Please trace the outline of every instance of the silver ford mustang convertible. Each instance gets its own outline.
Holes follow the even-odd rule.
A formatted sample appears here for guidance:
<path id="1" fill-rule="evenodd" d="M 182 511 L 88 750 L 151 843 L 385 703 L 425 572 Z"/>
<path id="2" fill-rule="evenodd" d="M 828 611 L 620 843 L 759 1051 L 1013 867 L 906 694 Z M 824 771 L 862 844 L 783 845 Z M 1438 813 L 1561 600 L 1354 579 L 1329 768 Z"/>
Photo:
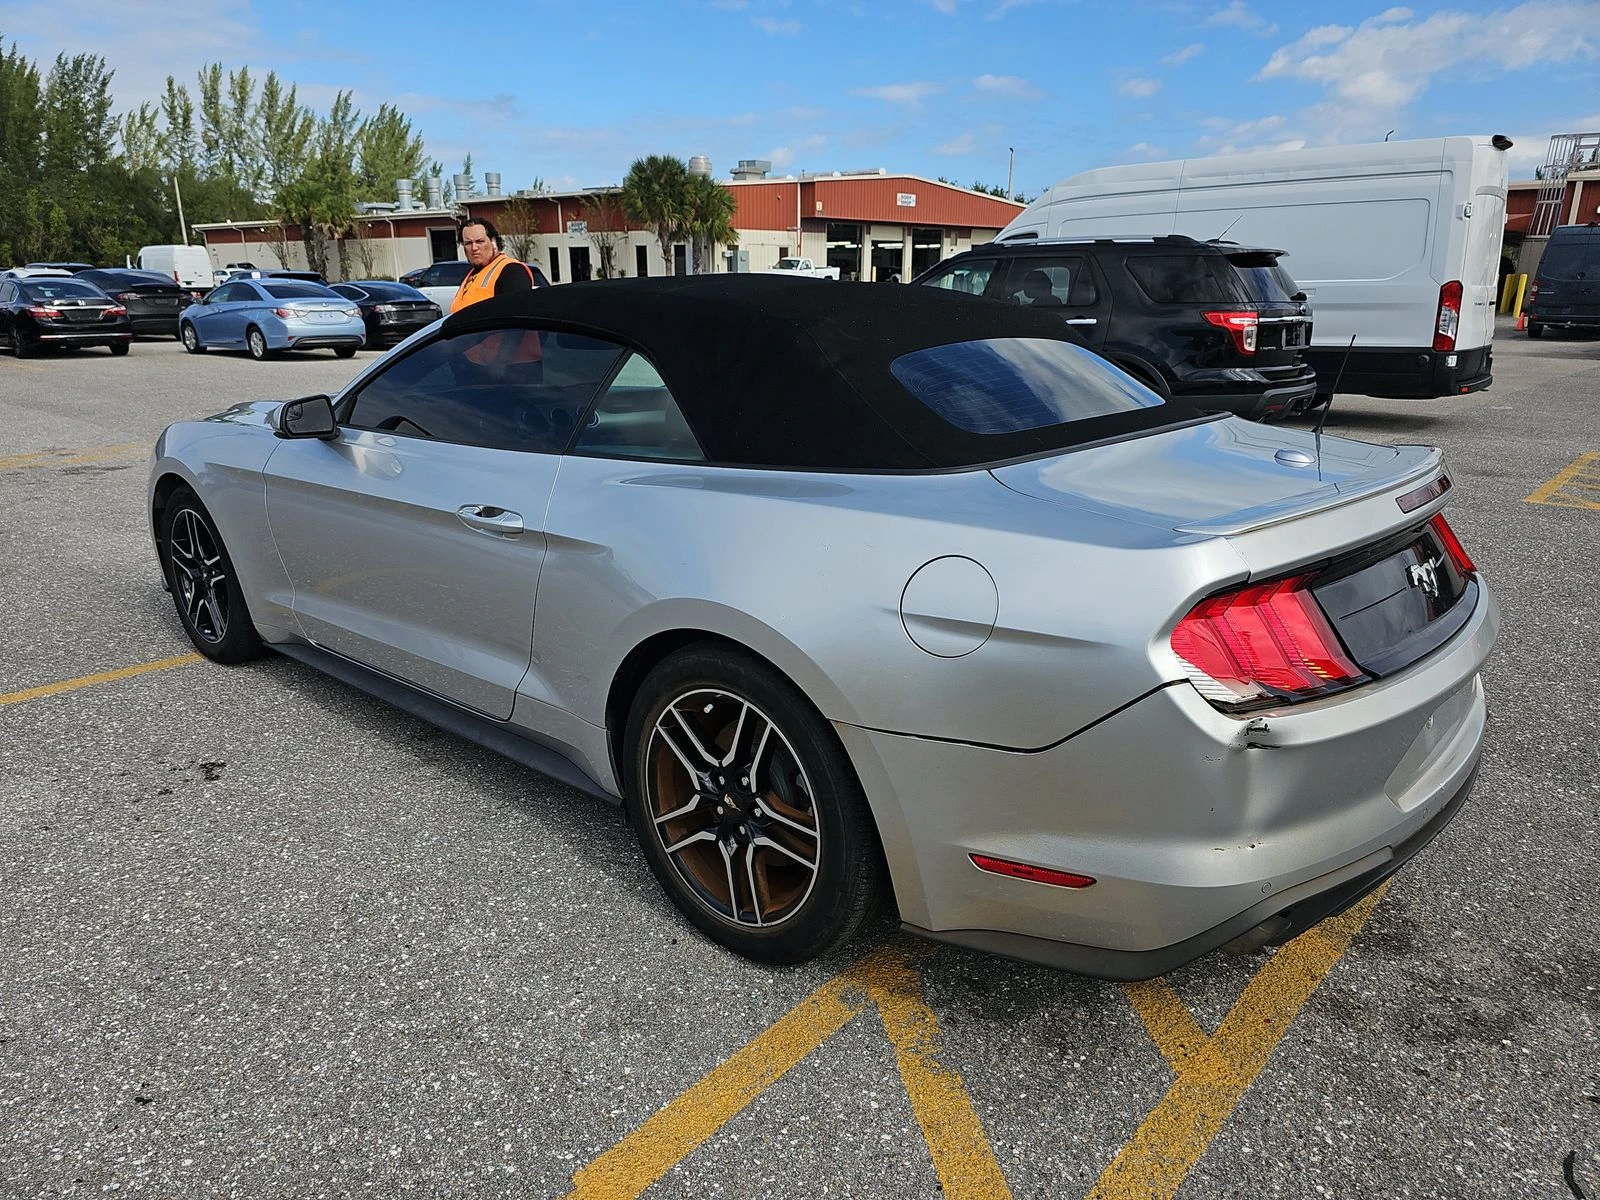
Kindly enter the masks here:
<path id="1" fill-rule="evenodd" d="M 166 429 L 156 446 L 148 498 L 159 560 L 184 628 L 202 653 L 226 664 L 274 649 L 626 809 L 650 868 L 679 910 L 710 938 L 755 960 L 797 962 L 847 940 L 881 901 L 918 935 L 1108 978 L 1150 978 L 1213 950 L 1278 944 L 1372 891 L 1455 817 L 1474 779 L 1486 722 L 1480 671 L 1497 633 L 1498 607 L 1442 513 L 1451 485 L 1437 449 L 1369 445 L 1207 415 L 1158 397 L 1077 345 L 1057 318 L 938 290 L 727 276 L 567 285 L 480 303 L 412 337 L 333 395 L 245 405 Z"/>

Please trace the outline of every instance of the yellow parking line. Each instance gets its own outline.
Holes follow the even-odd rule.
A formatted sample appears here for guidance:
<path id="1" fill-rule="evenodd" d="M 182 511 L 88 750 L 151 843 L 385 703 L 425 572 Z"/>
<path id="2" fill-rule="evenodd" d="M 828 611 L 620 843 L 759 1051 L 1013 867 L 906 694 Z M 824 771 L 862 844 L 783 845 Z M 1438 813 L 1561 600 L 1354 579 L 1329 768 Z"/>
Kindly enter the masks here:
<path id="1" fill-rule="evenodd" d="M 17 361 L 14 356 L 9 356 L 0 358 L 0 362 L 4 362 L 8 366 L 13 368 L 36 373 L 45 373 L 45 368 Z"/>
<path id="2" fill-rule="evenodd" d="M 0 695 L 0 707 L 19 704 L 39 698 L 66 693 L 101 684 L 202 661 L 202 656 L 195 652 L 163 659 Z"/>
<path id="3" fill-rule="evenodd" d="M 1192 1051 L 1184 1042 L 1199 1031 L 1176 1018 L 1172 1005 L 1182 1005 L 1165 985 L 1129 985 L 1130 1000 L 1178 1077 L 1100 1178 L 1089 1200 L 1151 1200 L 1173 1196 L 1264 1066 L 1307 999 L 1336 964 L 1387 889 L 1387 883 L 1347 912 L 1328 920 L 1280 949 L 1251 980 L 1216 1032 Z"/>
<path id="4" fill-rule="evenodd" d="M 1600 510 L 1600 452 L 1588 452 L 1581 455 L 1555 476 L 1524 498 L 1526 502 L 1596 510 Z"/>
<path id="5" fill-rule="evenodd" d="M 144 443 L 126 443 L 95 448 L 83 451 L 63 450 L 50 450 L 26 453 L 0 459 L 0 470 L 18 470 L 32 468 L 58 466 L 97 461 L 122 456 L 137 451 L 147 451 L 149 447 Z"/>

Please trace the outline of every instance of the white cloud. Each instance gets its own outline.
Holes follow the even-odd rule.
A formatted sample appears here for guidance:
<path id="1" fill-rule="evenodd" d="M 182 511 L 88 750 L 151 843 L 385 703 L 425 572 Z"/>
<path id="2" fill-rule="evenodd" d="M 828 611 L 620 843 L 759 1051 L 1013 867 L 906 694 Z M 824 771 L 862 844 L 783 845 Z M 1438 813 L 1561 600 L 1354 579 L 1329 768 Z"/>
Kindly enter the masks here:
<path id="1" fill-rule="evenodd" d="M 975 135 L 971 133 L 965 133 L 935 147 L 935 153 L 948 156 L 966 155 L 976 151 L 978 142 Z"/>
<path id="2" fill-rule="evenodd" d="M 802 153 L 813 153 L 821 150 L 826 144 L 828 139 L 822 135 L 810 135 L 791 144 L 775 147 L 762 156 L 771 162 L 776 170 L 788 170 Z"/>
<path id="3" fill-rule="evenodd" d="M 941 85 L 929 82 L 882 85 L 854 90 L 855 94 L 909 107 L 918 107 L 924 99 L 943 90 Z"/>
<path id="4" fill-rule="evenodd" d="M 1206 49 L 1202 43 L 1192 43 L 1171 54 L 1161 58 L 1161 62 L 1166 65 L 1173 66 L 1180 65 L 1196 57 Z"/>
<path id="5" fill-rule="evenodd" d="M 1129 147 L 1117 156 L 1116 162 L 1130 162 L 1159 161 L 1170 156 L 1165 148 L 1146 142 L 1141 141 Z"/>
<path id="6" fill-rule="evenodd" d="M 974 89 L 993 95 L 1016 99 L 1031 100 L 1040 98 L 1044 94 L 1020 77 L 983 74 L 973 80 Z"/>
<path id="7" fill-rule="evenodd" d="M 827 115 L 826 109 L 808 106 L 791 106 L 783 110 L 783 115 L 793 120 L 805 122 L 811 122 L 819 120 Z"/>
<path id="8" fill-rule="evenodd" d="M 1212 14 L 1206 21 L 1207 25 L 1239 28 L 1256 35 L 1266 37 L 1278 33 L 1278 26 L 1257 13 L 1243 0 L 1231 0 L 1227 7 Z"/>
<path id="9" fill-rule="evenodd" d="M 793 36 L 801 31 L 801 23 L 796 20 L 781 20 L 769 17 L 753 18 L 753 23 L 769 35 L 782 36 Z"/>
<path id="10" fill-rule="evenodd" d="M 1161 87 L 1161 81 L 1144 78 L 1130 78 L 1119 84 L 1117 91 L 1123 96 L 1139 98 L 1147 98 L 1154 95 Z"/>

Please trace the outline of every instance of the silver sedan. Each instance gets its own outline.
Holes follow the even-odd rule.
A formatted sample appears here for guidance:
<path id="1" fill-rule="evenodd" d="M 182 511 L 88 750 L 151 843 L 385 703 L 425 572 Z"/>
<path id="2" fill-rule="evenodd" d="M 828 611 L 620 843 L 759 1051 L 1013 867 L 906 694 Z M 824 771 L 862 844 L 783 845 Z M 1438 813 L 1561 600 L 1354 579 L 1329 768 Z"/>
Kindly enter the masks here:
<path id="1" fill-rule="evenodd" d="M 648 866 L 685 917 L 720 944 L 764 962 L 797 962 L 845 942 L 880 905 L 920 935 L 1109 978 L 1149 978 L 1215 949 L 1280 943 L 1369 893 L 1447 825 L 1470 792 L 1485 730 L 1481 669 L 1497 633 L 1498 607 L 1442 513 L 1452 488 L 1438 450 L 1370 445 L 1244 422 L 1165 401 L 1076 345 L 1050 316 L 936 291 L 729 276 L 569 285 L 480 303 L 414 336 L 333 395 L 245 405 L 166 429 L 155 448 L 148 507 L 164 579 L 194 645 L 223 664 L 277 650 L 628 810 Z"/>

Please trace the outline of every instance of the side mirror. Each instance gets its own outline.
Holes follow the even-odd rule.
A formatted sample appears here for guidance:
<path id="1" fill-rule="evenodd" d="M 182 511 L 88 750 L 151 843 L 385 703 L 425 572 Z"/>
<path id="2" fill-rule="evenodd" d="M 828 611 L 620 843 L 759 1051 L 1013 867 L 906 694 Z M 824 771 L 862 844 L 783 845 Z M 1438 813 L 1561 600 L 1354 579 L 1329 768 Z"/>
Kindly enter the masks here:
<path id="1" fill-rule="evenodd" d="M 276 411 L 272 423 L 275 434 L 283 438 L 312 438 L 329 439 L 337 435 L 337 428 L 329 396 L 321 394 L 284 402 Z"/>

